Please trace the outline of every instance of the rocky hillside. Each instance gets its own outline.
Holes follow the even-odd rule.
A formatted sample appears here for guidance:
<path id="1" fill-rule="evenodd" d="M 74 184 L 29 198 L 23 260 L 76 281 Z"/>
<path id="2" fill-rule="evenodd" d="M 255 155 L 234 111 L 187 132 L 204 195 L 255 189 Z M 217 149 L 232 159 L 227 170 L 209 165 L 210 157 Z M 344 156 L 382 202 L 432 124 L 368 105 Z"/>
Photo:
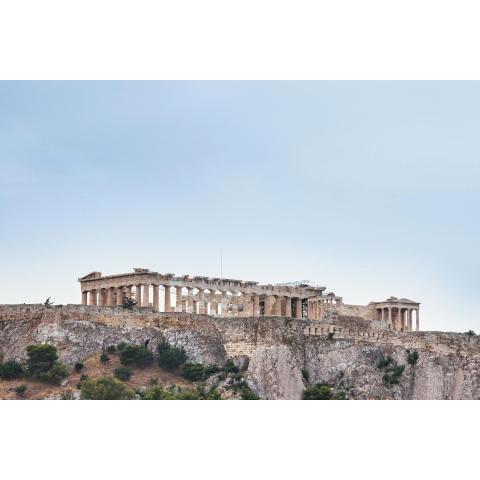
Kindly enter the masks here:
<path id="1" fill-rule="evenodd" d="M 77 362 L 87 362 L 111 345 L 122 343 L 146 345 L 153 351 L 164 341 L 184 349 L 190 362 L 223 366 L 230 357 L 243 362 L 243 377 L 253 391 L 264 399 L 301 399 L 305 389 L 320 384 L 329 385 L 339 396 L 351 399 L 480 399 L 480 337 L 463 334 L 432 332 L 394 334 L 376 340 L 362 336 L 345 339 L 328 336 L 310 336 L 303 333 L 309 322 L 276 317 L 264 318 L 237 318 L 219 319 L 207 316 L 176 313 L 157 313 L 144 309 L 129 312 L 120 308 L 79 306 L 73 305 L 48 308 L 38 305 L 0 306 L 0 361 L 23 359 L 27 345 L 46 342 L 56 346 L 61 360 L 72 367 Z"/>

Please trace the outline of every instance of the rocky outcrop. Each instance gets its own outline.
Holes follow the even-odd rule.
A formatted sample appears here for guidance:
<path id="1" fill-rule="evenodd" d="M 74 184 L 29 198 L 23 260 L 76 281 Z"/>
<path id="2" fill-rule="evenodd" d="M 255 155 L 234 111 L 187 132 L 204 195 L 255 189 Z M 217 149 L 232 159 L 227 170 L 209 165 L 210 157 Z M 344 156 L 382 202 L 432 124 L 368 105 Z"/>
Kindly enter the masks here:
<path id="1" fill-rule="evenodd" d="M 300 399 L 304 388 L 302 376 L 299 366 L 299 363 L 292 353 L 291 349 L 284 345 L 274 345 L 269 347 L 261 347 L 255 350 L 250 360 L 248 371 L 249 384 L 254 391 L 260 396 L 265 399 Z"/>
<path id="2" fill-rule="evenodd" d="M 156 313 L 147 309 L 140 309 L 130 312 L 120 308 L 77 306 L 47 308 L 40 305 L 2 305 L 0 309 L 0 359 L 24 358 L 26 346 L 33 343 L 46 342 L 57 345 L 62 360 L 70 365 L 83 360 L 113 344 L 124 342 L 146 345 L 153 350 L 162 341 L 184 347 L 190 360 L 198 363 L 223 365 L 228 358 L 235 358 L 253 390 L 264 399 L 300 399 L 307 384 L 302 375 L 302 369 L 309 377 L 308 385 L 326 383 L 345 393 L 346 399 L 480 399 L 480 337 L 453 333 L 425 332 L 389 334 L 382 337 L 337 338 L 333 336 L 310 336 L 303 333 L 309 322 L 278 317 L 260 318 L 218 318 L 202 315 Z M 384 381 L 385 370 L 377 366 L 378 360 L 390 356 L 393 364 L 404 368 L 395 385 Z M 418 360 L 409 363 L 409 352 L 418 352 Z"/>

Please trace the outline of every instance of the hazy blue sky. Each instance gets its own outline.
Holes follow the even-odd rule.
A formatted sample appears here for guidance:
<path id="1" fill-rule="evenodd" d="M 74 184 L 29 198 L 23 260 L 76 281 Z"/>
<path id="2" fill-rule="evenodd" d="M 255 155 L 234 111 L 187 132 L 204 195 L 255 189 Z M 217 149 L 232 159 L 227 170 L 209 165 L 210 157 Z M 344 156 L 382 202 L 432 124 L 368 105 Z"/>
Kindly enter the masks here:
<path id="1" fill-rule="evenodd" d="M 0 186 L 1 254 L 0 303 L 39 302 L 51 295 L 56 303 L 80 302 L 78 277 L 96 269 L 110 275 L 141 266 L 164 273 L 220 275 L 220 250 L 223 251 L 224 276 L 270 283 L 307 279 L 343 296 L 346 303 L 366 303 L 392 295 L 403 296 L 422 302 L 421 320 L 423 329 L 480 330 L 478 309 L 480 229 L 478 218 L 480 194 L 480 82 L 0 82 Z"/>

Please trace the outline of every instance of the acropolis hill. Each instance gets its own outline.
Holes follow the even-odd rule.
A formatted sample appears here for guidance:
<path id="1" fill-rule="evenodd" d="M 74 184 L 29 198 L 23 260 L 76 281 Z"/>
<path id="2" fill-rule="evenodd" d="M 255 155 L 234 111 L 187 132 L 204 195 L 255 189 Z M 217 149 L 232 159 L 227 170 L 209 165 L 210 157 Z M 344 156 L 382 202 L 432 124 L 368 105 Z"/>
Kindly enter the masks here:
<path id="1" fill-rule="evenodd" d="M 340 297 L 304 283 L 288 285 L 260 285 L 254 282 L 161 274 L 137 268 L 133 273 L 109 276 L 93 273 L 81 278 L 82 305 L 53 306 L 49 305 L 0 305 L 0 361 L 24 358 L 26 347 L 33 343 L 50 343 L 57 347 L 62 361 L 70 365 L 96 358 L 110 346 L 123 342 L 146 346 L 153 351 L 164 342 L 185 349 L 188 361 L 208 365 L 224 365 L 228 358 L 241 366 L 241 376 L 255 393 L 264 399 L 299 399 L 307 386 L 322 383 L 342 392 L 347 399 L 480 399 L 480 337 L 472 334 L 417 331 L 419 303 L 404 299 L 390 298 L 384 302 L 372 302 L 365 306 L 345 305 Z M 118 303 L 133 296 L 140 305 L 130 309 Z M 416 319 L 415 330 L 411 318 Z"/>

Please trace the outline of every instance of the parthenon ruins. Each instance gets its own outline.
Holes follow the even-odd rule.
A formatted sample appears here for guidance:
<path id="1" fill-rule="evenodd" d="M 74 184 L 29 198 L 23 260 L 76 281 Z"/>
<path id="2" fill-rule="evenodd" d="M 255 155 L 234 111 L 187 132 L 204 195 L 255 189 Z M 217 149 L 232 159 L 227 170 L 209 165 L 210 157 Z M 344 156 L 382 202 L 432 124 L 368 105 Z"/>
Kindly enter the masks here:
<path id="1" fill-rule="evenodd" d="M 343 303 L 342 298 L 331 292 L 325 293 L 326 288 L 302 283 L 279 285 L 262 285 L 257 282 L 189 275 L 177 276 L 172 273 L 162 274 L 142 268 L 135 268 L 133 273 L 103 276 L 101 272 L 93 272 L 79 279 L 81 286 L 83 305 L 102 306 L 110 306 L 123 305 L 125 298 L 135 298 L 138 307 L 148 307 L 160 312 L 179 312 L 226 317 L 259 317 L 278 316 L 321 321 L 330 314 L 354 316 L 381 323 L 395 331 L 413 331 L 413 320 L 415 315 L 416 330 L 419 331 L 419 303 L 406 299 L 399 299 L 392 297 L 383 302 L 370 302 L 367 306 L 347 305 Z"/>

